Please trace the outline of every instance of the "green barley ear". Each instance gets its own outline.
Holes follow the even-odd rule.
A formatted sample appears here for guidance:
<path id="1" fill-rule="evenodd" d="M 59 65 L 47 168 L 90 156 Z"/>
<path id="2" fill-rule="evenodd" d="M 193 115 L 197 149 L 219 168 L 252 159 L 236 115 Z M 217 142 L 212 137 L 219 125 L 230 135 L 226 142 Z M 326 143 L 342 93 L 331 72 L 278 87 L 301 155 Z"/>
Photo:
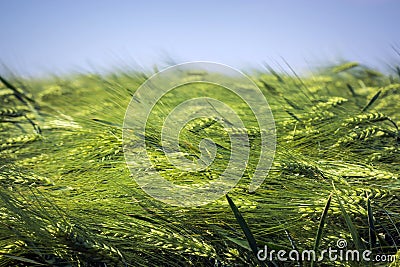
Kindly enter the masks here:
<path id="1" fill-rule="evenodd" d="M 359 63 L 355 62 L 349 62 L 345 63 L 341 65 L 335 67 L 331 70 L 335 73 L 338 73 L 346 71 L 354 68 L 359 66 Z"/>
<path id="2" fill-rule="evenodd" d="M 3 108 L 1 109 L 0 110 L 0 118 L 3 117 L 12 117 L 12 118 L 16 117 L 20 117 L 25 115 L 26 113 L 26 111 L 22 109 L 12 108 Z"/>

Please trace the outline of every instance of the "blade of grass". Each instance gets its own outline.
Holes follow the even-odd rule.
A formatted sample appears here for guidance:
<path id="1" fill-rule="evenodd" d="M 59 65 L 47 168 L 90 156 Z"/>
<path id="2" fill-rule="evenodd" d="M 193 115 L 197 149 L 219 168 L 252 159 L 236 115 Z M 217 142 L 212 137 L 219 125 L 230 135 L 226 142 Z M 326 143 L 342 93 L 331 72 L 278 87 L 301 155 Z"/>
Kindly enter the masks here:
<path id="1" fill-rule="evenodd" d="M 347 85 L 346 83 L 347 87 L 349 90 L 352 96 L 355 97 L 357 96 L 355 92 L 353 87 L 349 84 L 347 82 Z"/>
<path id="2" fill-rule="evenodd" d="M 256 256 L 257 256 L 258 250 L 255 238 L 254 237 L 245 220 L 241 214 L 237 207 L 232 200 L 227 194 L 226 197 L 232 211 L 233 211 L 234 215 L 242 230 L 245 235 L 251 249 Z"/>
<path id="3" fill-rule="evenodd" d="M 113 127 L 118 128 L 122 128 L 122 126 L 118 124 L 103 120 L 94 118 L 92 120 L 97 123 L 104 125 Z"/>
<path id="4" fill-rule="evenodd" d="M 0 76 L 0 80 L 7 88 L 11 89 L 14 93 L 15 97 L 23 103 L 29 106 L 29 103 L 25 100 L 27 100 L 33 103 L 36 102 L 31 98 L 30 98 L 24 94 L 20 92 L 17 88 L 5 79 L 4 77 Z"/>
<path id="5" fill-rule="evenodd" d="M 317 255 L 317 253 L 322 237 L 322 234 L 326 219 L 330 205 L 332 197 L 332 194 L 330 194 L 327 201 L 321 217 L 315 240 L 314 246 L 314 250 Z M 311 267 L 313 267 L 315 262 L 312 259 L 311 263 Z"/>
<path id="6" fill-rule="evenodd" d="M 362 110 L 362 112 L 364 112 L 370 108 L 373 104 L 379 97 L 382 91 L 380 89 L 372 98 L 368 103 Z"/>
<path id="7" fill-rule="evenodd" d="M 343 205 L 341 197 L 336 193 L 337 198 L 339 205 L 339 207 L 344 218 L 347 226 L 349 230 L 352 237 L 354 243 L 356 247 L 356 249 L 360 251 L 364 249 L 364 245 L 363 245 L 358 232 L 355 227 L 350 217 L 346 211 Z"/>
<path id="8" fill-rule="evenodd" d="M 293 239 L 288 230 L 285 230 L 285 232 L 291 244 L 292 248 L 292 250 L 299 251 L 294 240 Z M 302 263 L 300 258 L 297 262 L 298 266 L 297 264 L 298 267 L 302 267 Z"/>
<path id="9" fill-rule="evenodd" d="M 297 110 L 303 110 L 303 108 L 301 108 L 298 106 L 293 102 L 287 98 L 285 97 L 282 98 L 293 108 Z"/>
<path id="10" fill-rule="evenodd" d="M 370 250 L 372 251 L 376 244 L 376 231 L 374 223 L 374 221 L 371 204 L 369 196 L 367 196 L 367 210 L 368 216 L 369 232 Z"/>
<path id="11" fill-rule="evenodd" d="M 231 198 L 226 193 L 226 197 L 232 211 L 233 211 L 234 215 L 242 230 L 252 251 L 257 259 L 258 249 L 256 241 L 254 237 L 245 220 Z M 260 261 L 261 265 L 265 266 L 263 262 Z"/>
<path id="12" fill-rule="evenodd" d="M 400 236 L 400 232 L 396 225 L 396 224 L 393 220 L 389 213 L 384 207 L 380 206 L 378 206 L 385 214 L 388 218 L 394 228 L 395 232 L 398 236 Z M 396 250 L 400 250 L 399 249 L 396 244 L 396 242 L 395 242 L 393 237 L 392 236 L 389 232 L 389 231 L 386 230 L 387 234 L 388 233 L 392 240 L 394 244 L 394 246 Z"/>
<path id="13" fill-rule="evenodd" d="M 276 77 L 276 78 L 280 83 L 284 83 L 284 81 L 280 75 L 271 67 L 267 64 L 265 62 L 265 67 L 272 75 Z"/>
<path id="14" fill-rule="evenodd" d="M 22 262 L 27 263 L 28 263 L 36 265 L 46 265 L 41 263 L 40 263 L 36 261 L 26 258 L 23 257 L 10 255 L 1 253 L 2 256 L 8 258 Z"/>

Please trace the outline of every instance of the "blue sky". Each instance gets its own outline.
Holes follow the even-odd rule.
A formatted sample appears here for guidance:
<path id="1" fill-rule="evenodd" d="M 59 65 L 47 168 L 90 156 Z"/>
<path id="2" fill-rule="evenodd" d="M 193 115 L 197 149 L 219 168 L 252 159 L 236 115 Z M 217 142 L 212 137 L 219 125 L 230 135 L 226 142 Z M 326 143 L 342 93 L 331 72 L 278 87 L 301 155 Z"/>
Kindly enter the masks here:
<path id="1" fill-rule="evenodd" d="M 227 1 L 117 1 L 16 0 L 12 1 L 0 0 L 1 13 L 0 20 L 1 31 L 0 50 L 0 61 L 18 73 L 34 75 L 46 73 L 107 69 L 113 66 L 136 65 L 148 67 L 154 64 L 162 65 L 171 58 L 176 62 L 196 60 L 216 61 L 239 68 L 258 67 L 265 62 L 276 68 L 283 58 L 297 70 L 311 69 L 322 64 L 343 59 L 354 60 L 374 66 L 382 67 L 394 59 L 399 61 L 391 46 L 400 46 L 400 0 L 336 0 Z"/>

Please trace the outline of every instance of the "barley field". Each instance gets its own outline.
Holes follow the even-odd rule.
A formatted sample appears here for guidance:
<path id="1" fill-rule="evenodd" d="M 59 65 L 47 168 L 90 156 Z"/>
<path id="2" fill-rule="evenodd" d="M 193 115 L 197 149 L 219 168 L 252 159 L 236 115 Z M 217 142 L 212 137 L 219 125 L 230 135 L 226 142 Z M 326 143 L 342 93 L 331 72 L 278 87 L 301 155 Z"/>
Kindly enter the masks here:
<path id="1" fill-rule="evenodd" d="M 277 72 L 269 68 L 248 73 L 249 78 L 259 87 L 268 102 L 275 120 L 276 134 L 276 149 L 273 163 L 262 185 L 254 193 L 248 190 L 249 182 L 255 170 L 260 149 L 260 131 L 253 122 L 252 114 L 235 95 L 209 85 L 188 85 L 166 96 L 149 117 L 146 138 L 148 154 L 157 169 L 167 180 L 183 184 L 206 183 L 221 175 L 229 161 L 230 145 L 226 130 L 214 118 L 199 118 L 190 121 L 180 133 L 180 150 L 190 161 L 200 158 L 199 143 L 205 138 L 212 138 L 217 145 L 215 162 L 198 172 L 184 172 L 173 167 L 163 153 L 160 133 L 162 122 L 173 107 L 184 100 L 211 94 L 213 98 L 230 103 L 246 121 L 244 128 L 231 130 L 246 133 L 250 141 L 250 154 L 241 181 L 226 195 L 205 205 L 184 207 L 169 205 L 154 199 L 141 189 L 126 164 L 122 136 L 125 112 L 133 94 L 153 73 L 144 71 L 121 71 L 105 74 L 92 73 L 38 78 L 27 78 L 10 75 L 0 76 L 0 266 L 380 266 L 400 266 L 400 261 L 393 258 L 380 262 L 332 260 L 260 260 L 257 253 L 266 246 L 271 250 L 314 250 L 318 253 L 329 247 L 337 248 L 338 239 L 347 241 L 346 248 L 359 251 L 370 250 L 372 259 L 377 255 L 400 255 L 400 68 L 396 67 L 389 73 L 382 73 L 354 62 L 346 62 L 340 65 L 326 67 L 301 76 L 294 73 Z"/>

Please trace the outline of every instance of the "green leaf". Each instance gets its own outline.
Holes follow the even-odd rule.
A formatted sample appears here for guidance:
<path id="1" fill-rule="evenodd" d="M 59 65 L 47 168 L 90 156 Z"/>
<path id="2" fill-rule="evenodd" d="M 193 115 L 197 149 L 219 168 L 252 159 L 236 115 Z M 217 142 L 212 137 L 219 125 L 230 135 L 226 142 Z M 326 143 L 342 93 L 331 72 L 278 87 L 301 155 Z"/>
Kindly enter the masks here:
<path id="1" fill-rule="evenodd" d="M 243 217 L 237 207 L 227 193 L 226 197 L 230 206 L 231 210 L 233 211 L 234 215 L 242 230 L 245 235 L 246 238 L 250 248 L 258 261 L 257 253 L 258 255 L 258 249 L 256 241 L 244 218 Z M 261 265 L 264 266 L 263 262 L 260 262 Z"/>
<path id="2" fill-rule="evenodd" d="M 237 207 L 232 200 L 227 194 L 226 197 L 230 206 L 231 210 L 233 211 L 234 215 L 242 230 L 245 235 L 249 245 L 255 256 L 257 257 L 258 250 L 255 238 L 254 237 L 245 220 L 241 214 Z"/>
<path id="3" fill-rule="evenodd" d="M 367 210 L 368 216 L 369 232 L 370 250 L 371 250 L 375 247 L 376 243 L 376 232 L 374 223 L 373 214 L 371 206 L 371 204 L 369 196 L 367 198 Z"/>
<path id="4" fill-rule="evenodd" d="M 372 106 L 374 102 L 378 99 L 382 91 L 380 90 L 379 90 L 368 103 L 362 110 L 362 112 L 364 112 Z"/>
<path id="5" fill-rule="evenodd" d="M 360 238 L 359 234 L 350 217 L 346 211 L 343 205 L 341 197 L 336 193 L 336 194 L 341 212 L 345 220 L 347 226 L 349 230 L 352 237 L 354 243 L 356 247 L 356 249 L 360 251 L 365 249 L 363 244 Z"/>
<path id="6" fill-rule="evenodd" d="M 5 254 L 0 254 L 4 257 L 11 258 L 9 259 L 17 260 L 23 262 L 29 263 L 37 265 L 46 265 L 41 263 L 40 263 L 30 259 L 22 257 L 16 256 Z"/>
<path id="7" fill-rule="evenodd" d="M 330 194 L 322 214 L 316 236 L 314 246 L 314 251 L 317 253 L 322 237 L 323 227 L 324 229 L 325 221 L 327 216 L 331 201 L 332 197 L 332 194 Z M 312 259 L 311 264 L 311 266 L 314 266 L 314 262 Z"/>
<path id="8" fill-rule="evenodd" d="M 98 123 L 109 126 L 118 128 L 122 128 L 122 126 L 118 124 L 103 120 L 94 118 L 92 120 Z"/>

